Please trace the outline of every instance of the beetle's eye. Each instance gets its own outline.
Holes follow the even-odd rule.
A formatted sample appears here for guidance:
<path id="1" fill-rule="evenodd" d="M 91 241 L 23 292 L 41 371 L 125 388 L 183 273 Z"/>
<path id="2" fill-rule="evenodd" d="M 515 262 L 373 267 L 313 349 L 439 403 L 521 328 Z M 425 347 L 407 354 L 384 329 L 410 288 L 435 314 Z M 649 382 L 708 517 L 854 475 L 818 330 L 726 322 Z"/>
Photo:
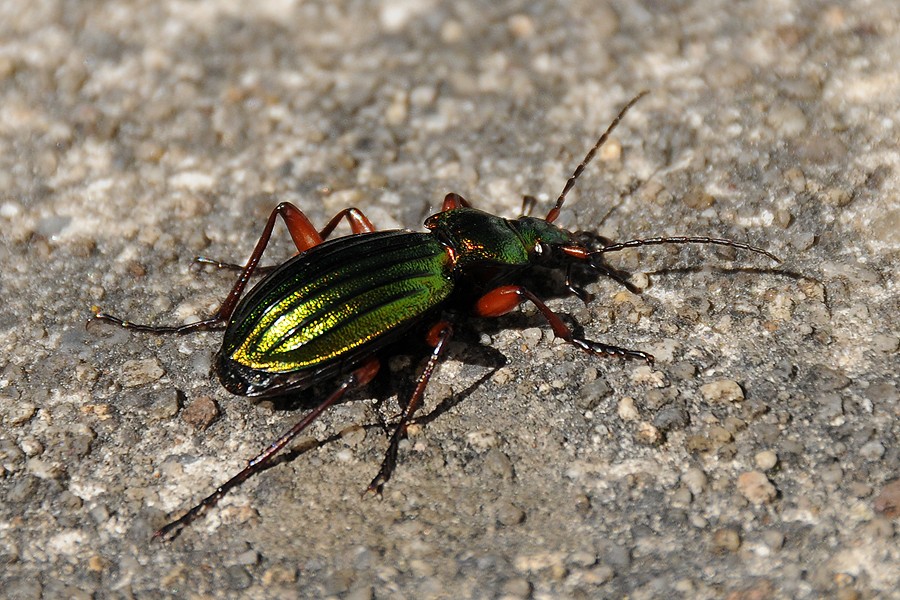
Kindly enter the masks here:
<path id="1" fill-rule="evenodd" d="M 536 243 L 533 250 L 535 254 L 539 255 L 543 254 L 544 250 L 543 245 L 539 242 L 537 243 Z"/>

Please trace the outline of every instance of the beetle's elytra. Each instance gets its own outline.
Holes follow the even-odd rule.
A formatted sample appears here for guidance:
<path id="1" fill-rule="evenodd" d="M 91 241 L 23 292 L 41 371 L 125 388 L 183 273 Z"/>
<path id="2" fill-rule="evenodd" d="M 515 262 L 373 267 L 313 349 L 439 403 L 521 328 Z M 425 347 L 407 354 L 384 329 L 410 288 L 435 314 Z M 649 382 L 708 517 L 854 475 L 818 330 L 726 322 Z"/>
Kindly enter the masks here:
<path id="1" fill-rule="evenodd" d="M 284 202 L 273 210 L 251 256 L 218 311 L 209 319 L 181 326 L 164 327 L 135 324 L 97 311 L 94 318 L 135 330 L 156 333 L 186 333 L 206 329 L 225 329 L 222 345 L 215 358 L 215 370 L 223 386 L 235 395 L 276 397 L 329 379 L 339 382 L 335 391 L 226 483 L 178 519 L 156 532 L 158 538 L 172 537 L 244 480 L 265 467 L 290 441 L 350 389 L 367 384 L 380 369 L 375 353 L 415 329 L 424 328 L 433 350 L 394 429 L 381 468 L 367 489 L 377 492 L 390 477 L 397 460 L 398 445 L 422 399 L 427 384 L 452 335 L 454 326 L 448 309 L 490 317 L 506 314 L 525 301 L 533 302 L 558 337 L 588 353 L 654 362 L 651 355 L 578 337 L 540 298 L 521 284 L 523 271 L 536 267 L 565 270 L 567 290 L 587 301 L 590 295 L 571 284 L 571 269 L 579 264 L 628 286 L 624 276 L 604 262 L 605 254 L 643 245 L 698 243 L 724 245 L 761 254 L 778 261 L 770 252 L 735 241 L 704 237 L 657 237 L 596 246 L 586 244 L 583 237 L 554 226 L 569 190 L 611 132 L 645 91 L 624 107 L 568 179 L 555 204 L 543 219 L 526 216 L 511 220 L 477 210 L 458 194 L 447 193 L 441 211 L 424 221 L 428 232 L 377 231 L 363 213 L 354 208 L 343 210 L 319 231 L 297 207 Z M 260 260 L 279 216 L 284 220 L 299 254 L 272 270 L 241 299 L 243 293 Z M 327 239 L 341 219 L 349 223 L 353 235 Z"/>

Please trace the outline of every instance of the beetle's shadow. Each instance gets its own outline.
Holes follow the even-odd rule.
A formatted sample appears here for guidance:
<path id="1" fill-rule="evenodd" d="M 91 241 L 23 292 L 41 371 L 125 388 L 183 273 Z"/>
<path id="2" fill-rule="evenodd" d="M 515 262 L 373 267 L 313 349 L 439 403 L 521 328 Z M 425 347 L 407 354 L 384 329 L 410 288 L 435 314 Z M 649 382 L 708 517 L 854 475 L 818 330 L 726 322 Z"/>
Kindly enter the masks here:
<path id="1" fill-rule="evenodd" d="M 479 343 L 476 336 L 477 330 L 466 333 L 465 328 L 457 337 L 457 341 L 467 342 L 464 347 L 450 345 L 447 358 L 456 358 L 468 364 L 484 366 L 488 369 L 463 390 L 446 396 L 429 412 L 412 419 L 411 423 L 425 425 L 435 420 L 469 397 L 502 367 L 507 363 L 506 357 L 497 350 Z M 361 396 L 375 396 L 377 422 L 362 424 L 365 431 L 378 430 L 391 434 L 393 424 L 388 424 L 377 410 L 386 399 L 396 396 L 401 405 L 411 396 L 423 363 L 428 359 L 422 357 L 422 361 L 412 361 L 406 377 L 398 378 L 387 368 L 382 368 L 374 380 L 360 390 L 353 390 L 341 403 L 359 400 Z M 338 431 L 320 440 L 309 441 L 283 452 L 262 468 L 260 472 L 293 460 L 311 450 L 325 447 L 341 439 L 342 434 Z M 271 399 L 275 404 L 276 410 L 287 410 L 310 409 L 321 402 L 321 393 L 327 389 L 323 386 L 316 386 L 309 391 L 317 396 L 303 394 L 303 398 L 291 397 L 278 397 Z M 401 353 L 396 351 L 385 354 L 391 356 L 414 355 L 409 349 Z M 423 338 L 422 350 L 429 349 Z M 476 353 L 469 349 L 474 346 L 478 348 Z"/>
<path id="2" fill-rule="evenodd" d="M 395 396 L 402 406 L 413 392 L 418 377 L 433 348 L 426 343 L 424 331 L 415 331 L 401 340 L 382 349 L 377 355 L 382 364 L 374 379 L 365 386 L 350 390 L 338 405 L 373 397 L 380 403 Z M 480 366 L 488 369 L 487 374 L 477 381 L 482 382 L 507 363 L 507 358 L 498 350 L 480 342 L 478 337 L 483 328 L 461 325 L 467 318 L 458 318 L 453 340 L 442 362 L 451 357 L 468 365 Z M 292 411 L 313 409 L 335 390 L 339 377 L 307 389 L 262 399 L 271 402 L 275 411 Z M 408 365 L 397 371 L 391 368 L 392 359 L 406 359 Z M 470 394 L 476 388 L 471 388 L 466 395 Z M 499 325 L 498 330 L 506 328 Z"/>

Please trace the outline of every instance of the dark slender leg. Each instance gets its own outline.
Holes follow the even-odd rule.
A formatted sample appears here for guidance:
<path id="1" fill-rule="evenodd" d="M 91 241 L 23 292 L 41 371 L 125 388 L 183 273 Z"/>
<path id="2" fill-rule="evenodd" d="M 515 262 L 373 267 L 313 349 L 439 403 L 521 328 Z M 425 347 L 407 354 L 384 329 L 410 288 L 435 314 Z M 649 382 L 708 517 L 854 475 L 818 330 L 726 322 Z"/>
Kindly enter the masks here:
<path id="1" fill-rule="evenodd" d="M 374 229 L 369 221 L 361 212 L 354 208 L 343 210 L 335 216 L 323 230 L 324 236 L 319 233 L 302 211 L 290 203 L 282 202 L 270 214 L 263 231 L 247 263 L 242 267 L 237 281 L 216 313 L 208 319 L 180 326 L 154 326 L 130 322 L 99 311 L 95 312 L 94 319 L 113 323 L 122 327 L 139 331 L 158 334 L 169 333 L 184 333 L 220 327 L 228 322 L 248 282 L 256 270 L 270 238 L 276 221 L 279 216 L 283 219 L 298 251 L 302 252 L 320 244 L 334 228 L 341 218 L 345 218 L 350 222 L 351 228 L 355 233 L 370 231 Z"/>
<path id="2" fill-rule="evenodd" d="M 215 506 L 224 495 L 256 473 L 266 468 L 278 453 L 327 409 L 341 399 L 348 390 L 364 385 L 374 377 L 380 367 L 378 361 L 373 359 L 351 373 L 329 397 L 305 415 L 301 420 L 258 455 L 248 462 L 247 466 L 182 516 L 155 532 L 154 539 L 172 539 L 178 535 L 182 529 L 194 521 L 209 509 Z"/>
<path id="3" fill-rule="evenodd" d="M 390 478 L 396 466 L 400 441 L 406 436 L 407 428 L 411 418 L 415 412 L 420 406 L 428 383 L 439 361 L 446 350 L 446 346 L 453 334 L 452 325 L 446 321 L 441 321 L 430 330 L 428 337 L 429 343 L 433 344 L 433 351 L 417 381 L 415 388 L 401 415 L 400 419 L 391 436 L 388 448 L 379 471 L 375 478 L 370 483 L 366 491 L 380 494 L 384 485 Z"/>
<path id="4" fill-rule="evenodd" d="M 317 232 L 322 241 L 327 240 L 341 219 L 346 219 L 350 225 L 352 233 L 356 234 L 373 232 L 377 230 L 364 213 L 356 208 L 349 208 L 341 211 L 333 217 L 325 227 Z M 194 259 L 195 262 L 202 264 L 208 264 L 220 269 L 236 270 L 239 271 L 244 269 L 244 265 L 224 262 L 200 256 Z M 254 274 L 264 274 L 278 267 L 256 267 Z"/>
<path id="5" fill-rule="evenodd" d="M 476 311 L 479 315 L 487 317 L 498 316 L 509 312 L 526 300 L 532 302 L 539 310 L 550 325 L 556 336 L 590 354 L 600 356 L 616 356 L 622 358 L 644 360 L 647 364 L 652 365 L 654 361 L 653 356 L 647 353 L 623 348 L 589 340 L 575 336 L 569 327 L 538 297 L 522 286 L 506 285 L 494 289 L 480 298 L 476 305 Z"/>

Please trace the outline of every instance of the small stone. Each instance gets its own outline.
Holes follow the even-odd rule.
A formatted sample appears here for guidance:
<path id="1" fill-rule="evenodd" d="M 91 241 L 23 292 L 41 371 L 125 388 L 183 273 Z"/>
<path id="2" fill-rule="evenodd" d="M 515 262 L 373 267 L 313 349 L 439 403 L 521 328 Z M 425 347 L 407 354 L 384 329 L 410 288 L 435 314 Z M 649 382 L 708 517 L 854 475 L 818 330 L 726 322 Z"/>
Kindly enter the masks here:
<path id="1" fill-rule="evenodd" d="M 756 466 L 762 471 L 767 471 L 772 469 L 776 466 L 778 458 L 776 452 L 769 450 L 765 450 L 757 453 L 754 458 Z"/>
<path id="2" fill-rule="evenodd" d="M 759 505 L 771 502 L 777 495 L 777 491 L 773 484 L 769 481 L 765 474 L 759 471 L 749 471 L 741 474 L 738 478 L 737 483 L 738 491 L 750 502 L 755 505 Z"/>
<path id="3" fill-rule="evenodd" d="M 519 524 L 525 521 L 526 515 L 525 511 L 510 502 L 502 502 L 498 505 L 497 518 L 500 523 L 506 526 L 510 526 Z"/>
<path id="4" fill-rule="evenodd" d="M 266 570 L 262 576 L 262 584 L 265 586 L 290 584 L 295 582 L 297 578 L 297 569 L 292 566 L 276 565 Z"/>
<path id="5" fill-rule="evenodd" d="M 124 387 L 134 387 L 154 382 L 162 378 L 165 373 L 161 365 L 156 358 L 140 360 L 130 360 L 123 363 L 121 374 L 119 378 Z"/>
<path id="6" fill-rule="evenodd" d="M 250 549 L 236 556 L 232 564 L 250 566 L 258 564 L 260 560 L 260 555 L 257 551 Z"/>
<path id="7" fill-rule="evenodd" d="M 154 392 L 152 398 L 149 410 L 149 415 L 152 420 L 161 421 L 169 419 L 177 415 L 183 399 L 183 394 L 178 390 L 174 388 L 168 388 L 158 392 Z"/>
<path id="8" fill-rule="evenodd" d="M 9 411 L 6 416 L 6 421 L 9 425 L 16 426 L 26 423 L 36 414 L 37 410 L 36 405 L 26 402 L 11 402 Z M 0 404 L 5 404 L 5 402 L 0 402 Z M 5 399 L 0 399 L 1 401 Z"/>
<path id="9" fill-rule="evenodd" d="M 880 513 L 890 519 L 900 516 L 900 479 L 896 479 L 886 484 L 874 499 L 873 504 L 875 511 Z"/>
<path id="10" fill-rule="evenodd" d="M 640 422 L 635 437 L 635 441 L 641 444 L 651 446 L 656 446 L 662 442 L 662 436 L 658 428 L 647 422 Z"/>
<path id="11" fill-rule="evenodd" d="M 520 577 L 507 580 L 502 587 L 503 596 L 511 598 L 529 598 L 532 593 L 532 585 L 527 579 Z"/>
<path id="12" fill-rule="evenodd" d="M 654 418 L 653 425 L 662 431 L 667 432 L 680 430 L 685 428 L 689 423 L 689 417 L 687 411 L 680 407 L 672 406 L 666 406 L 660 410 Z"/>
<path id="13" fill-rule="evenodd" d="M 775 587 L 770 580 L 764 579 L 753 583 L 750 586 L 734 592 L 727 596 L 727 600 L 767 600 L 775 598 Z"/>
<path id="14" fill-rule="evenodd" d="M 218 406 L 212 398 L 208 396 L 200 396 L 195 399 L 186 407 L 182 413 L 182 419 L 195 429 L 201 431 L 207 429 L 212 422 L 216 419 L 219 414 Z"/>
<path id="15" fill-rule="evenodd" d="M 708 479 L 704 471 L 696 467 L 690 467 L 681 476 L 681 482 L 689 489 L 693 496 L 697 496 L 704 492 L 708 483 Z"/>
<path id="16" fill-rule="evenodd" d="M 771 550 L 779 550 L 783 547 L 785 540 L 785 536 L 781 531 L 775 530 L 766 530 L 762 536 L 763 541 Z"/>
<path id="17" fill-rule="evenodd" d="M 859 453 L 866 460 L 871 462 L 880 460 L 885 455 L 885 447 L 879 440 L 873 440 L 865 444 L 860 448 Z"/>
<path id="18" fill-rule="evenodd" d="M 509 456 L 497 448 L 492 448 L 484 454 L 483 466 L 486 472 L 492 479 L 498 479 L 508 481 L 513 479 L 514 475 L 514 466 Z"/>
<path id="19" fill-rule="evenodd" d="M 351 447 L 356 447 L 366 439 L 366 432 L 365 428 L 357 424 L 353 424 L 342 429 L 339 434 L 343 443 Z"/>
<path id="20" fill-rule="evenodd" d="M 839 370 L 823 365 L 815 365 L 810 370 L 807 379 L 812 385 L 816 389 L 823 392 L 829 392 L 839 390 L 845 388 L 851 384 L 852 380 Z"/>
<path id="21" fill-rule="evenodd" d="M 871 341 L 872 348 L 880 352 L 887 353 L 891 353 L 897 351 L 900 346 L 900 339 L 896 336 L 888 334 L 877 334 L 872 336 Z"/>
<path id="22" fill-rule="evenodd" d="M 741 545 L 741 540 L 739 532 L 736 529 L 727 527 L 716 530 L 713 535 L 712 543 L 715 550 L 733 552 L 737 551 Z"/>
<path id="23" fill-rule="evenodd" d="M 535 25 L 533 20 L 529 15 L 522 13 L 518 13 L 509 17 L 507 21 L 507 25 L 510 32 L 514 37 L 521 39 L 532 37 L 535 32 Z"/>
<path id="24" fill-rule="evenodd" d="M 94 555 L 89 558 L 88 563 L 88 570 L 95 572 L 102 572 L 106 563 L 100 555 Z"/>
<path id="25" fill-rule="evenodd" d="M 598 406 L 602 400 L 611 394 L 612 390 L 607 381 L 603 378 L 597 378 L 597 379 L 582 386 L 578 396 L 575 401 L 578 408 L 585 411 L 592 410 Z"/>
<path id="26" fill-rule="evenodd" d="M 585 568 L 592 566 L 597 563 L 597 557 L 593 552 L 581 551 L 575 551 L 567 559 L 567 563 L 574 566 Z"/>
<path id="27" fill-rule="evenodd" d="M 684 205 L 697 210 L 703 210 L 713 205 L 716 199 L 710 194 L 701 188 L 695 187 L 688 192 L 683 198 Z"/>
<path id="28" fill-rule="evenodd" d="M 612 580 L 615 575 L 614 569 L 607 565 L 601 564 L 593 567 L 587 570 L 583 573 L 583 579 L 585 583 L 597 586 L 604 584 Z"/>
<path id="29" fill-rule="evenodd" d="M 499 443 L 499 439 L 495 431 L 485 430 L 479 430 L 477 431 L 469 432 L 466 436 L 467 443 L 476 450 L 483 451 L 496 447 Z"/>
<path id="30" fill-rule="evenodd" d="M 744 397 L 743 391 L 739 384 L 735 381 L 726 379 L 705 384 L 700 387 L 700 391 L 704 398 L 709 402 L 733 403 L 743 401 Z"/>
<path id="31" fill-rule="evenodd" d="M 707 453 L 712 451 L 716 446 L 712 440 L 707 435 L 692 435 L 687 438 L 685 445 L 688 452 L 696 452 Z"/>
<path id="32" fill-rule="evenodd" d="M 637 420 L 640 416 L 635 406 L 634 399 L 629 397 L 623 397 L 619 402 L 617 408 L 617 414 L 621 419 L 626 421 Z"/>
<path id="33" fill-rule="evenodd" d="M 434 566 L 430 563 L 421 559 L 411 559 L 409 562 L 410 569 L 415 576 L 419 578 L 426 578 L 434 576 Z"/>
<path id="34" fill-rule="evenodd" d="M 708 436 L 711 440 L 721 445 L 731 442 L 733 439 L 733 435 L 731 431 L 721 426 L 717 425 L 710 427 Z"/>
<path id="35" fill-rule="evenodd" d="M 805 131 L 808 125 L 807 119 L 800 107 L 795 104 L 786 102 L 780 102 L 771 107 L 766 116 L 767 123 L 777 131 L 780 137 L 796 137 Z"/>

